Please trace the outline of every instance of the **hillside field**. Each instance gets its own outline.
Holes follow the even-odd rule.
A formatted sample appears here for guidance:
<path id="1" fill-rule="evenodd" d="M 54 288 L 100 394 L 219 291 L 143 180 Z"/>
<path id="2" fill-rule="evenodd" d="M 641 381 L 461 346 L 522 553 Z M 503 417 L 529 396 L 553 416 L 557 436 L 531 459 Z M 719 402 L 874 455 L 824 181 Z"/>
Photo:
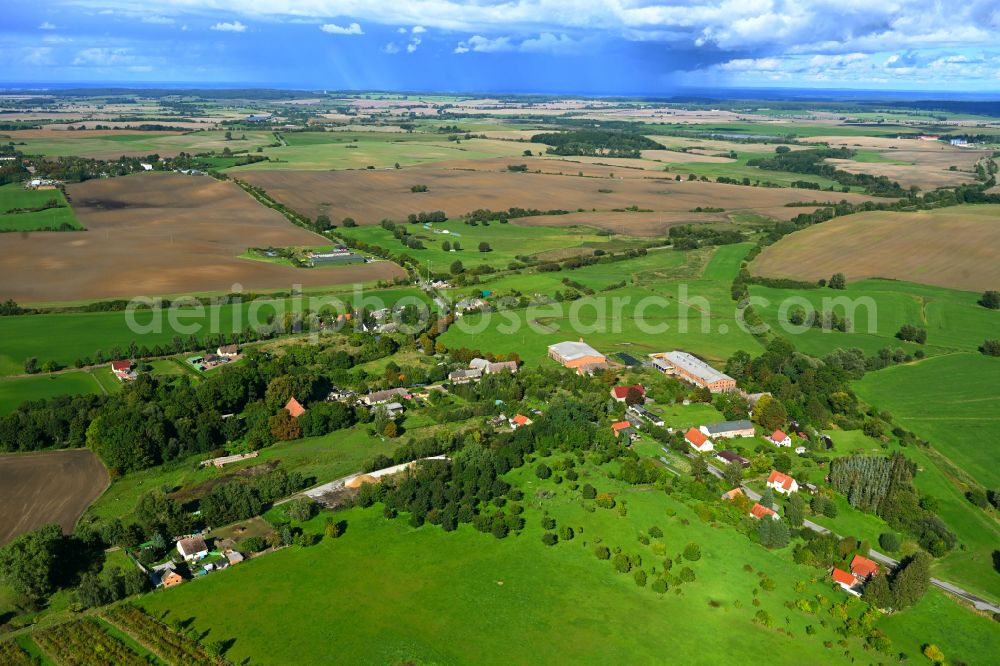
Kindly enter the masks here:
<path id="1" fill-rule="evenodd" d="M 62 395 L 99 394 L 104 392 L 100 380 L 89 371 L 73 371 L 57 374 L 44 374 L 13 378 L 0 377 L 0 415 L 12 412 L 23 402 L 31 400 L 38 400 Z"/>
<path id="2" fill-rule="evenodd" d="M 61 190 L 35 190 L 25 189 L 21 183 L 11 183 L 0 187 L 0 231 L 22 232 L 48 228 L 58 229 L 63 225 L 78 230 L 83 228 Z M 31 212 L 21 212 L 16 209 L 30 209 L 46 207 L 53 199 L 57 206 Z"/>
<path id="3" fill-rule="evenodd" d="M 1000 242 L 1000 205 L 967 205 L 936 210 L 909 212 L 876 211 L 841 217 L 786 236 L 763 251 L 753 264 L 752 271 L 756 275 L 810 280 L 827 279 L 834 273 L 843 272 L 849 281 L 875 277 L 888 278 L 969 291 L 996 289 L 1000 283 L 1000 262 L 996 261 L 995 249 Z"/>

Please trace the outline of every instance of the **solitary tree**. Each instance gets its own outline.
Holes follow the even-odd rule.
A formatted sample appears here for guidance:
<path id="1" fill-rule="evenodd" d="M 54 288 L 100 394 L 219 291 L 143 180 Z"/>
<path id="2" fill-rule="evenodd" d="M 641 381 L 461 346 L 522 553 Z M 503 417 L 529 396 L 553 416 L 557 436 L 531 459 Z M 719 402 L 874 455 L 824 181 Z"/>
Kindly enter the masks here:
<path id="1" fill-rule="evenodd" d="M 980 304 L 985 307 L 991 309 L 1000 309 L 1000 291 L 993 290 L 985 291 L 980 301 Z"/>
<path id="2" fill-rule="evenodd" d="M 846 279 L 843 273 L 838 272 L 832 275 L 828 283 L 828 286 L 833 289 L 841 290 L 846 289 Z"/>
<path id="3" fill-rule="evenodd" d="M 490 245 L 486 242 L 481 242 L 478 247 L 479 251 L 484 253 L 492 251 Z"/>

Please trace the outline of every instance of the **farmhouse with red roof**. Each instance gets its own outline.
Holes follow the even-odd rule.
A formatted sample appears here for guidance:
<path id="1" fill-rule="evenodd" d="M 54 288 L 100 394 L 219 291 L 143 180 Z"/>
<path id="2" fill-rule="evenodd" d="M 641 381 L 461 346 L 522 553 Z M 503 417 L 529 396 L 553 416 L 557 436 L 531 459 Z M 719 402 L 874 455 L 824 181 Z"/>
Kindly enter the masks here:
<path id="1" fill-rule="evenodd" d="M 297 418 L 306 412 L 306 409 L 293 397 L 291 397 L 286 404 L 285 408 L 293 418 Z"/>
<path id="2" fill-rule="evenodd" d="M 630 390 L 635 389 L 643 399 L 645 396 L 645 388 L 640 384 L 634 384 L 636 385 L 622 386 L 616 386 L 611 389 L 611 395 L 617 402 L 625 402 L 628 396 Z"/>
<path id="3" fill-rule="evenodd" d="M 692 427 L 685 434 L 685 440 L 695 449 L 700 452 L 706 452 L 714 450 L 714 445 L 710 439 L 706 435 L 696 428 Z"/>
<path id="4" fill-rule="evenodd" d="M 780 430 L 776 430 L 766 438 L 776 446 L 783 447 L 790 447 L 792 443 L 790 436 Z"/>
<path id="5" fill-rule="evenodd" d="M 789 494 L 798 490 L 799 486 L 797 482 L 791 477 L 773 469 L 767 481 L 767 487 L 773 489 L 777 492 L 784 494 Z"/>
<path id="6" fill-rule="evenodd" d="M 758 520 L 769 516 L 772 520 L 779 520 L 780 518 L 778 514 L 774 510 L 757 503 L 755 503 L 750 512 L 751 516 Z"/>
<path id="7" fill-rule="evenodd" d="M 510 423 L 511 427 L 515 429 L 519 427 L 530 425 L 534 422 L 526 416 L 521 414 L 517 414 L 512 418 L 510 419 Z"/>
<path id="8" fill-rule="evenodd" d="M 878 566 L 876 562 L 860 555 L 855 555 L 850 565 L 851 571 L 856 577 L 862 580 L 866 580 L 878 572 Z"/>
<path id="9" fill-rule="evenodd" d="M 111 368 L 115 376 L 121 381 L 129 380 L 134 378 L 132 371 L 133 365 L 131 360 L 117 360 L 111 362 Z"/>
<path id="10" fill-rule="evenodd" d="M 860 596 L 860 592 L 857 588 L 859 587 L 859 581 L 854 575 L 838 568 L 834 567 L 831 573 L 833 580 L 841 586 L 847 592 L 855 596 Z"/>

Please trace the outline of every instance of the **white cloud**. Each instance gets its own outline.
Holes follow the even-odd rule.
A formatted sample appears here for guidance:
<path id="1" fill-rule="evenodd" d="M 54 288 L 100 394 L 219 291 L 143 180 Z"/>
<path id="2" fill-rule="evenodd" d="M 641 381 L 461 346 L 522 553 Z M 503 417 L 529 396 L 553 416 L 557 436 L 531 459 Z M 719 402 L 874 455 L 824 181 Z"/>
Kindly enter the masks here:
<path id="1" fill-rule="evenodd" d="M 395 54 L 399 53 L 400 49 L 398 45 L 393 42 L 389 42 L 382 49 L 384 53 L 391 54 Z"/>
<path id="2" fill-rule="evenodd" d="M 528 38 L 516 44 L 511 37 L 504 36 L 492 38 L 488 38 L 481 35 L 475 35 L 459 43 L 452 52 L 461 54 L 470 52 L 489 53 L 509 52 L 514 51 L 536 53 L 570 53 L 578 50 L 581 43 L 570 38 L 565 33 L 557 36 L 551 33 L 543 33 L 535 38 Z"/>
<path id="3" fill-rule="evenodd" d="M 459 43 L 454 50 L 455 53 L 466 53 L 470 52 L 491 53 L 510 51 L 514 50 L 514 46 L 511 42 L 510 37 L 505 37 L 489 38 L 479 35 L 474 35 L 468 39 Z"/>
<path id="4" fill-rule="evenodd" d="M 133 64 L 135 59 L 130 53 L 129 49 L 123 48 L 111 48 L 95 47 L 81 50 L 77 54 L 72 62 L 73 66 L 84 66 L 107 67 Z"/>
<path id="5" fill-rule="evenodd" d="M 416 51 L 422 41 L 420 38 L 413 38 L 407 46 L 406 48 L 408 53 L 412 53 Z"/>
<path id="6" fill-rule="evenodd" d="M 147 16 L 142 18 L 141 21 L 144 23 L 158 25 L 171 25 L 175 23 L 175 19 L 168 17 L 156 15 L 152 16 Z"/>
<path id="7" fill-rule="evenodd" d="M 55 64 L 52 55 L 52 48 L 48 47 L 30 47 L 25 50 L 21 60 L 24 65 L 31 66 L 45 66 Z"/>
<path id="8" fill-rule="evenodd" d="M 211 26 L 210 29 L 215 31 L 232 32 L 243 33 L 248 27 L 239 21 L 234 21 L 232 22 L 218 22 Z"/>
<path id="9" fill-rule="evenodd" d="M 411 31 L 413 34 L 417 34 L 426 32 L 426 28 L 420 25 L 419 25 L 412 27 Z"/>
<path id="10" fill-rule="evenodd" d="M 42 30 L 53 30 L 57 29 L 56 25 L 55 25 L 50 22 L 46 21 L 41 24 L 37 27 Z"/>
<path id="11" fill-rule="evenodd" d="M 397 33 L 401 34 L 405 34 L 408 32 L 407 28 L 403 27 L 399 27 L 397 30 Z"/>
<path id="12" fill-rule="evenodd" d="M 361 27 L 356 21 L 346 26 L 341 26 L 331 23 L 323 24 L 320 28 L 322 31 L 330 34 L 341 35 L 362 35 L 364 33 Z"/>

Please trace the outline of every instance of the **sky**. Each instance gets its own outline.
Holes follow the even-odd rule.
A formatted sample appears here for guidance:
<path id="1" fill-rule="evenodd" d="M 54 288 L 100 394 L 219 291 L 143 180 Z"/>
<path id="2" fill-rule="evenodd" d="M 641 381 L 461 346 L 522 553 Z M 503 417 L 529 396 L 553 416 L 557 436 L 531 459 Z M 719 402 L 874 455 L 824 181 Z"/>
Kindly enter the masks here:
<path id="1" fill-rule="evenodd" d="M 322 89 L 668 95 L 681 89 L 786 87 L 812 89 L 913 90 L 977 93 L 1000 91 L 1000 0 L 172 0 L 4 0 L 0 15 L 0 79 L 5 84 L 189 84 Z"/>

